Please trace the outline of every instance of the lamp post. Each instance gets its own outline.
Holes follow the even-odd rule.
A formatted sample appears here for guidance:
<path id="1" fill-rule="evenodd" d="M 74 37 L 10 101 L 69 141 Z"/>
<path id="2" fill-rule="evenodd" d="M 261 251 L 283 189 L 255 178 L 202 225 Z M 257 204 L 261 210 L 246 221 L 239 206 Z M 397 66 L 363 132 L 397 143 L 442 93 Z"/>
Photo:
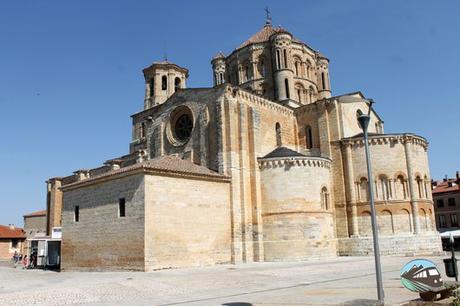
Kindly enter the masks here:
<path id="1" fill-rule="evenodd" d="M 371 109 L 372 109 L 373 100 L 369 100 L 369 107 L 368 114 L 361 113 L 358 117 L 358 121 L 360 126 L 363 131 L 367 166 L 368 181 L 369 197 L 371 213 L 371 217 L 373 237 L 374 252 L 375 264 L 377 287 L 377 293 L 379 302 L 383 304 L 384 300 L 384 296 L 381 267 L 380 258 L 379 244 L 378 239 L 378 232 L 376 215 L 374 197 L 374 191 L 372 185 L 372 172 L 370 156 L 368 142 L 368 125 L 369 127 Z"/>

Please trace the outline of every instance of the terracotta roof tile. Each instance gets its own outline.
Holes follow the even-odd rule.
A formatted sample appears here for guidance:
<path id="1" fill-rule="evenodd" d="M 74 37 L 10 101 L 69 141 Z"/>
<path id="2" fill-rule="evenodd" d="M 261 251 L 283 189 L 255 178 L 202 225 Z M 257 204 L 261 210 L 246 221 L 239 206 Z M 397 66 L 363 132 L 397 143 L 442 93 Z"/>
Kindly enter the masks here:
<path id="1" fill-rule="evenodd" d="M 261 158 L 264 159 L 274 158 L 289 157 L 303 157 L 307 156 L 298 152 L 285 147 L 280 146 L 263 157 Z"/>
<path id="2" fill-rule="evenodd" d="M 262 29 L 253 35 L 238 47 L 237 49 L 240 49 L 245 47 L 251 44 L 265 42 L 269 40 L 271 35 L 275 34 L 276 33 L 284 32 L 289 33 L 288 31 L 280 27 L 273 27 L 270 25 L 265 25 Z M 297 39 L 293 37 L 293 41 L 297 42 L 301 42 Z"/>
<path id="3" fill-rule="evenodd" d="M 37 211 L 27 214 L 26 214 L 22 217 L 27 217 L 42 216 L 46 216 L 47 212 L 46 210 L 39 210 L 41 211 Z"/>
<path id="4" fill-rule="evenodd" d="M 8 226 L 0 225 L 0 238 L 26 238 L 25 233 L 22 228 L 18 228 L 16 227 L 13 229 L 12 229 Z"/>
<path id="5" fill-rule="evenodd" d="M 147 168 L 170 171 L 202 175 L 220 177 L 224 176 L 203 166 L 197 165 L 187 160 L 182 159 L 176 156 L 166 155 L 143 162 L 141 165 Z"/>
<path id="6" fill-rule="evenodd" d="M 460 191 L 460 188 L 455 179 L 449 179 L 447 182 L 443 181 L 439 181 L 432 191 L 433 194 L 438 194 L 442 193 L 451 192 Z M 449 187 L 449 183 L 451 183 L 451 187 Z"/>
<path id="7" fill-rule="evenodd" d="M 197 165 L 190 161 L 182 159 L 176 156 L 170 155 L 159 157 L 115 170 L 111 170 L 105 173 L 86 179 L 68 184 L 63 186 L 64 189 L 82 184 L 86 184 L 104 178 L 134 171 L 140 169 L 161 171 L 194 176 L 209 177 L 219 179 L 228 179 L 229 177 L 218 173 L 203 166 Z"/>

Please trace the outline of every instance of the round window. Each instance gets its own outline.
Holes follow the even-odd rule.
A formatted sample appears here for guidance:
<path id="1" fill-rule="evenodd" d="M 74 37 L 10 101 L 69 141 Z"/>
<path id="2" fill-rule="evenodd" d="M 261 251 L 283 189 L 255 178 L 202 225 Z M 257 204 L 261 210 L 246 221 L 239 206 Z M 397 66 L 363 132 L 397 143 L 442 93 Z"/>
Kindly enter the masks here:
<path id="1" fill-rule="evenodd" d="M 191 135 L 191 134 L 193 127 L 193 121 L 190 115 L 186 113 L 187 114 L 183 114 L 179 115 L 175 121 L 174 128 L 175 135 L 179 140 L 184 141 L 188 139 Z"/>

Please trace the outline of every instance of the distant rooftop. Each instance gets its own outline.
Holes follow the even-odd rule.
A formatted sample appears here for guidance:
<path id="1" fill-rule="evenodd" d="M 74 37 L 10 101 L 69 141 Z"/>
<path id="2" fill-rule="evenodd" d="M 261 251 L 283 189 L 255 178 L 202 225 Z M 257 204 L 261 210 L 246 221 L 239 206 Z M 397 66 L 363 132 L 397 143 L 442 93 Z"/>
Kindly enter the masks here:
<path id="1" fill-rule="evenodd" d="M 23 217 L 29 217 L 42 216 L 46 216 L 47 212 L 46 210 L 39 210 L 41 211 L 37 211 L 27 214 L 23 215 Z"/>
<path id="2" fill-rule="evenodd" d="M 22 228 L 16 228 L 18 227 L 10 226 L 0 225 L 0 239 L 11 238 L 26 238 L 25 233 Z"/>
<path id="3" fill-rule="evenodd" d="M 306 155 L 305 155 L 293 150 L 286 147 L 281 146 L 272 151 L 263 157 L 261 158 L 266 159 L 273 158 L 292 157 L 306 157 Z"/>
<path id="4" fill-rule="evenodd" d="M 460 191 L 459 183 L 459 179 L 454 179 L 450 179 L 437 181 L 436 185 L 432 191 L 433 194 L 438 194 L 450 192 L 456 192 Z"/>
<path id="5" fill-rule="evenodd" d="M 239 46 L 237 49 L 240 49 L 245 47 L 251 44 L 264 42 L 269 41 L 271 35 L 278 33 L 284 32 L 289 34 L 292 36 L 290 32 L 285 29 L 281 27 L 274 27 L 270 24 L 266 24 L 262 29 L 253 35 Z M 300 43 L 302 42 L 296 38 L 293 37 L 293 41 Z"/>

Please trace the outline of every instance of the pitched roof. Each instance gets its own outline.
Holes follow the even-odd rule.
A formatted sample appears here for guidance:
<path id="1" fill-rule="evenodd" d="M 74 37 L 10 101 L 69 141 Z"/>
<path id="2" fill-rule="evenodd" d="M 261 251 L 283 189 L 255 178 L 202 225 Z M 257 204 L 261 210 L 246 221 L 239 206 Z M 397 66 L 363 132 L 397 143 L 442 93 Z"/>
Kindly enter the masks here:
<path id="1" fill-rule="evenodd" d="M 0 238 L 26 238 L 25 233 L 22 228 L 18 228 L 16 227 L 13 229 L 9 228 L 11 227 L 9 226 L 0 225 Z"/>
<path id="2" fill-rule="evenodd" d="M 291 34 L 288 31 L 283 28 L 279 27 L 272 27 L 271 24 L 266 24 L 262 29 L 253 35 L 239 46 L 237 49 L 240 49 L 254 43 L 260 43 L 265 42 L 269 40 L 271 35 L 283 32 Z M 301 43 L 298 39 L 293 37 L 293 41 Z"/>
<path id="3" fill-rule="evenodd" d="M 223 175 L 211 170 L 206 167 L 195 164 L 189 160 L 185 160 L 173 155 L 166 155 L 164 156 L 158 157 L 144 162 L 140 164 L 146 168 L 150 169 L 163 170 L 190 174 L 194 174 L 210 176 L 219 177 L 223 177 Z"/>
<path id="4" fill-rule="evenodd" d="M 42 216 L 46 216 L 47 212 L 46 210 L 39 210 L 41 211 L 37 211 L 27 214 L 23 215 L 23 217 L 29 217 Z"/>
<path id="5" fill-rule="evenodd" d="M 90 177 L 90 178 L 79 181 L 73 182 L 62 187 L 63 190 L 86 184 L 90 184 L 97 181 L 103 180 L 109 177 L 126 174 L 136 171 L 143 171 L 164 172 L 174 174 L 197 177 L 212 178 L 228 181 L 229 177 L 209 169 L 206 167 L 195 164 L 192 162 L 173 155 L 166 155 L 138 163 L 115 170 L 111 170 L 101 174 Z"/>
<path id="6" fill-rule="evenodd" d="M 433 194 L 438 194 L 442 193 L 451 192 L 460 191 L 460 187 L 459 186 L 457 181 L 456 183 L 456 179 L 449 179 L 446 181 L 439 181 L 432 191 Z M 452 186 L 449 186 L 449 182 L 450 184 Z"/>
<path id="7" fill-rule="evenodd" d="M 303 157 L 307 156 L 298 152 L 285 147 L 281 147 L 283 146 L 279 147 L 269 153 L 263 157 L 261 158 L 264 159 L 272 158 L 291 157 Z"/>

